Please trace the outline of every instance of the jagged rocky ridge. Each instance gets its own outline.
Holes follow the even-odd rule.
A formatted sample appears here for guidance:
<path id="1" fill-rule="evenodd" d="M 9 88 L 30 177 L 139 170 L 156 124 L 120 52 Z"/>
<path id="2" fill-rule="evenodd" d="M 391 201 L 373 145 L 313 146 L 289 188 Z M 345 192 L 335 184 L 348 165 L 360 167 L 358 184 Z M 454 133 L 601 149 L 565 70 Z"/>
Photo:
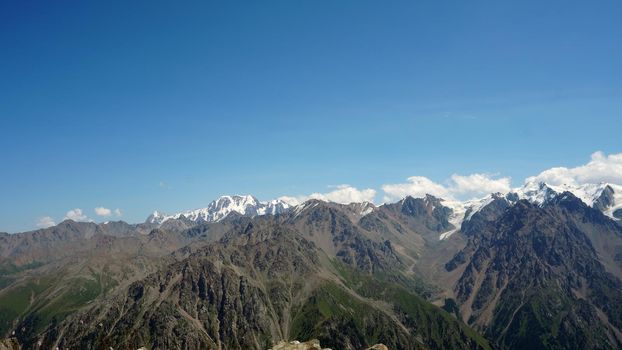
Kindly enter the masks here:
<path id="1" fill-rule="evenodd" d="M 467 246 L 458 252 L 446 265 L 447 271 L 462 270 L 453 290 L 461 307 L 462 317 L 483 331 L 491 339 L 508 348 L 583 348 L 615 349 L 621 346 L 620 330 L 622 325 L 622 283 L 620 279 L 620 252 L 622 248 L 622 229 L 598 210 L 590 207 L 569 192 L 564 192 L 539 205 L 523 199 L 512 205 L 500 197 L 463 224 L 462 232 L 469 236 Z M 604 249 L 603 237 L 614 247 L 613 251 Z"/>

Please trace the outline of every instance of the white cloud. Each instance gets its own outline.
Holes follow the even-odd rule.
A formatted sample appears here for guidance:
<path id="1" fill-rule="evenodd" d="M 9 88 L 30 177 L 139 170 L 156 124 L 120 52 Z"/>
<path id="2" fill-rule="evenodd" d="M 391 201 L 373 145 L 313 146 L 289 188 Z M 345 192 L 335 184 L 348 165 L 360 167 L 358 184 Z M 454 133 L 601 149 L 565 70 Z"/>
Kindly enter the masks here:
<path id="1" fill-rule="evenodd" d="M 454 174 L 445 184 L 437 183 L 425 177 L 419 176 L 409 177 L 405 183 L 391 184 L 386 184 L 381 187 L 385 194 L 383 200 L 387 202 L 399 199 L 409 195 L 416 197 L 421 197 L 428 194 L 448 199 L 457 199 L 461 200 L 481 197 L 491 193 L 498 192 L 505 193 L 511 191 L 511 179 L 507 177 L 495 177 L 489 174 L 476 174 L 467 175 Z M 545 182 L 552 185 L 560 185 L 564 184 L 577 186 L 581 184 L 607 182 L 617 184 L 622 184 L 622 153 L 607 155 L 600 151 L 592 154 L 590 161 L 586 164 L 571 168 L 563 167 L 554 167 L 546 170 L 535 176 L 529 177 L 524 182 Z"/>
<path id="2" fill-rule="evenodd" d="M 427 177 L 419 176 L 413 176 L 408 178 L 406 183 L 394 184 L 386 184 L 382 186 L 382 190 L 385 192 L 384 201 L 387 202 L 405 197 L 408 195 L 415 197 L 422 197 L 428 194 L 444 198 L 452 197 L 449 189 L 442 185 L 434 182 Z"/>
<path id="3" fill-rule="evenodd" d="M 279 199 L 284 201 L 291 205 L 297 205 L 309 199 L 316 199 L 333 202 L 344 204 L 347 204 L 355 202 L 365 202 L 363 201 L 373 202 L 376 192 L 374 189 L 358 189 L 349 185 L 338 185 L 335 190 L 325 193 L 315 193 L 305 196 L 299 196 L 295 197 L 289 196 L 281 196 Z"/>
<path id="4" fill-rule="evenodd" d="M 572 168 L 560 167 L 556 167 L 548 169 L 535 176 L 527 178 L 524 182 L 541 181 L 554 185 L 560 185 L 564 184 L 573 185 L 578 185 L 588 183 L 595 183 L 606 182 L 618 184 L 622 184 L 622 153 L 606 155 L 599 150 L 591 155 L 591 160 L 586 164 Z"/>
<path id="5" fill-rule="evenodd" d="M 505 193 L 511 191 L 511 180 L 509 177 L 493 178 L 487 174 L 479 174 L 478 173 L 465 176 L 456 174 L 451 176 L 451 184 L 450 190 L 455 196 L 467 198 L 473 198 L 485 196 L 485 195 L 498 192 Z"/>
<path id="6" fill-rule="evenodd" d="M 310 195 L 310 198 L 325 200 L 334 202 L 339 203 L 348 204 L 354 202 L 374 201 L 373 200 L 376 194 L 376 191 L 372 189 L 364 189 L 360 190 L 354 187 L 347 185 L 339 185 L 336 190 L 326 193 L 314 193 Z"/>
<path id="7" fill-rule="evenodd" d="M 69 219 L 75 221 L 90 221 L 88 217 L 84 214 L 83 215 L 82 209 L 78 208 L 74 208 L 76 209 L 69 210 L 66 214 L 64 219 Z"/>
<path id="8" fill-rule="evenodd" d="M 511 191 L 511 179 L 507 177 L 500 177 L 494 174 L 476 173 L 468 175 L 453 174 L 449 179 L 440 183 L 423 176 L 411 176 L 403 183 L 382 185 L 382 201 L 387 202 L 398 200 L 408 195 L 415 197 L 422 197 L 429 194 L 446 199 L 463 200 L 482 197 L 490 193 L 498 192 L 505 193 Z M 554 167 L 546 170 L 535 176 L 527 178 L 524 182 L 537 181 L 543 181 L 553 185 L 578 185 L 586 183 L 610 182 L 616 184 L 622 184 L 622 153 L 612 154 L 607 155 L 600 151 L 592 154 L 589 163 L 575 167 Z M 278 198 L 292 205 L 297 205 L 309 199 L 317 199 L 345 204 L 366 201 L 373 202 L 378 191 L 370 188 L 361 189 L 348 185 L 340 185 L 328 192 L 297 196 L 283 196 Z M 75 221 L 91 221 L 79 207 L 67 212 L 65 219 L 71 219 Z M 122 211 L 118 208 L 114 210 L 102 207 L 96 207 L 94 212 L 99 216 L 108 217 L 114 215 L 118 217 L 122 217 Z M 49 227 L 55 224 L 54 220 L 49 216 L 38 218 L 37 227 Z M 165 183 L 160 181 L 160 188 L 171 188 Z"/>
<path id="9" fill-rule="evenodd" d="M 108 208 L 102 207 L 95 207 L 94 210 L 95 214 L 102 217 L 109 217 L 113 215 L 113 214 L 118 217 L 122 217 L 122 213 L 121 209 L 117 208 L 113 210 Z"/>
<path id="10" fill-rule="evenodd" d="M 39 218 L 36 225 L 39 228 L 47 228 L 55 225 L 55 221 L 49 216 L 45 216 Z"/>
<path id="11" fill-rule="evenodd" d="M 381 187 L 385 194 L 383 200 L 388 202 L 402 198 L 409 195 L 415 197 L 422 197 L 427 194 L 446 199 L 468 199 L 481 197 L 493 192 L 508 192 L 511 188 L 511 181 L 509 177 L 494 178 L 488 174 L 477 174 L 463 175 L 455 174 L 447 181 L 447 185 L 437 183 L 426 177 L 420 176 L 415 176 L 409 177 L 405 183 L 391 184 L 386 184 Z"/>
<path id="12" fill-rule="evenodd" d="M 110 209 L 103 207 L 96 207 L 94 210 L 95 214 L 102 217 L 107 217 L 112 215 L 112 211 Z"/>
<path id="13" fill-rule="evenodd" d="M 308 199 L 306 196 L 292 197 L 294 196 L 282 196 L 278 198 L 277 199 L 282 201 L 290 205 L 294 206 L 300 204 L 305 200 Z"/>

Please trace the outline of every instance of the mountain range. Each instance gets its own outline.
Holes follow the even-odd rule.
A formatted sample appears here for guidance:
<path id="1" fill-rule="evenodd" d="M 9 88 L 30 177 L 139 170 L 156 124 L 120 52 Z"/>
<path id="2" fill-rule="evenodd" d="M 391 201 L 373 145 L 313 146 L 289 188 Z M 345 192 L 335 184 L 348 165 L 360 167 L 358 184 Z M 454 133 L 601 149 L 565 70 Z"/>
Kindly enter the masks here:
<path id="1" fill-rule="evenodd" d="M 240 196 L 235 195 L 233 196 L 223 196 L 213 201 L 205 208 L 197 209 L 180 213 L 169 215 L 156 211 L 146 219 L 146 223 L 160 224 L 171 219 L 178 219 L 183 217 L 193 221 L 215 222 L 221 220 L 231 213 L 247 216 L 267 215 L 268 214 L 274 215 L 282 213 L 291 208 L 291 205 L 281 200 L 275 200 L 267 202 L 261 202 L 251 195 Z"/>
<path id="2" fill-rule="evenodd" d="M 26 349 L 50 348 L 73 349 L 267 349 L 282 341 L 318 339 L 322 345 L 335 349 L 365 349 L 380 342 L 390 349 L 617 349 L 622 348 L 622 186 L 602 183 L 577 186 L 555 186 L 533 181 L 508 193 L 495 193 L 479 199 L 464 201 L 427 196 L 420 198 L 406 197 L 399 201 L 376 206 L 370 202 L 341 204 L 312 199 L 297 205 L 278 200 L 263 203 L 251 196 L 223 196 L 200 209 L 168 215 L 155 211 L 144 223 L 130 224 L 121 221 L 102 223 L 64 221 L 50 228 L 16 234 L 0 233 L 0 335 L 8 345 Z"/>
<path id="3" fill-rule="evenodd" d="M 450 220 L 453 225 L 458 228 L 464 221 L 468 221 L 473 215 L 498 197 L 506 196 L 514 201 L 524 199 L 535 204 L 542 206 L 561 193 L 569 192 L 581 200 L 587 205 L 596 208 L 616 221 L 622 219 L 622 186 L 607 183 L 591 184 L 585 184 L 577 186 L 566 185 L 556 186 L 534 181 L 505 194 L 501 193 L 493 193 L 482 198 L 464 201 L 448 200 L 441 199 L 442 205 L 451 209 L 452 213 Z M 173 214 L 169 215 L 156 210 L 146 219 L 145 223 L 160 225 L 168 220 L 184 218 L 191 221 L 200 222 L 218 222 L 231 214 L 252 217 L 263 215 L 275 215 L 284 213 L 290 210 L 294 210 L 297 206 L 280 199 L 265 202 L 261 202 L 251 195 L 227 195 L 210 202 L 207 207 Z M 354 211 L 358 205 L 359 215 L 367 215 L 377 208 L 370 201 L 361 203 L 350 203 Z M 442 238 L 448 238 L 455 231 L 446 232 Z"/>

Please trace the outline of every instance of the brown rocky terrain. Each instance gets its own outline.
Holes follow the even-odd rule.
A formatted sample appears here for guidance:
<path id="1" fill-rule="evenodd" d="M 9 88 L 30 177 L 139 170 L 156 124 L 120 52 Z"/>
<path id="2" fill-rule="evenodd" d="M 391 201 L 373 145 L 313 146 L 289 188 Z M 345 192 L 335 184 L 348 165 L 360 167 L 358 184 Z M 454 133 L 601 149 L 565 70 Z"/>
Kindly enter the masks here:
<path id="1" fill-rule="evenodd" d="M 435 197 L 411 198 L 378 207 L 364 203 L 345 205 L 312 200 L 281 214 L 250 217 L 233 212 L 216 223 L 187 220 L 184 216 L 157 224 L 131 225 L 121 222 L 103 224 L 64 222 L 52 228 L 12 235 L 0 234 L 0 331 L 9 345 L 19 343 L 22 348 L 113 349 L 266 349 L 298 339 L 316 339 L 325 347 L 336 349 L 366 349 L 382 343 L 391 349 L 586 348 L 618 349 L 621 343 L 622 229 L 618 223 L 569 194 L 562 194 L 541 205 L 498 195 L 457 228 L 448 221 L 453 211 Z M 438 240 L 442 232 L 456 231 L 448 240 Z M 607 207 L 607 192 L 595 206 Z"/>

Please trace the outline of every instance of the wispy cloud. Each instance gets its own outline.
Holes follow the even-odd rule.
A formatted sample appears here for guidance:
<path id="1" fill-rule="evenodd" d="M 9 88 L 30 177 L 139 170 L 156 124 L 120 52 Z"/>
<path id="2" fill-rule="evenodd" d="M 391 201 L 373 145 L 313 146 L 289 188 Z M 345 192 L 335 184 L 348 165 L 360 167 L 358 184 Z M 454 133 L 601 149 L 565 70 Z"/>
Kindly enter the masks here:
<path id="1" fill-rule="evenodd" d="M 426 177 L 420 176 L 409 177 L 406 182 L 395 184 L 386 184 L 381 187 L 384 193 L 383 201 L 387 202 L 402 198 L 408 195 L 419 197 L 429 194 L 448 199 L 467 199 L 481 197 L 490 193 L 498 192 L 505 193 L 511 191 L 511 179 L 507 177 L 500 177 L 489 174 L 475 173 L 477 174 L 464 175 L 454 174 L 443 184 L 435 182 Z M 607 155 L 599 151 L 592 154 L 589 162 L 579 166 L 570 168 L 564 167 L 554 167 L 543 171 L 537 175 L 526 178 L 523 182 L 545 182 L 552 185 L 558 185 L 565 184 L 574 186 L 589 183 L 599 183 L 604 182 L 618 184 L 622 184 L 622 153 L 612 154 Z"/>
<path id="2" fill-rule="evenodd" d="M 110 209 L 103 207 L 96 207 L 94 210 L 95 214 L 102 217 L 108 217 L 112 215 L 112 211 Z"/>
<path id="3" fill-rule="evenodd" d="M 399 199 L 409 195 L 415 197 L 422 197 L 428 194 L 447 199 L 467 199 L 479 197 L 495 192 L 508 192 L 511 188 L 511 179 L 507 177 L 496 178 L 488 174 L 474 173 L 476 174 L 465 175 L 453 174 L 445 185 L 435 182 L 427 177 L 419 176 L 413 176 L 408 178 L 406 182 L 395 184 L 386 184 L 381 187 L 384 193 L 383 201 L 387 202 Z"/>
<path id="4" fill-rule="evenodd" d="M 74 208 L 76 209 L 69 210 L 66 214 L 64 219 L 69 219 L 75 221 L 91 221 L 83 212 L 81 208 Z"/>
<path id="5" fill-rule="evenodd" d="M 496 175 L 476 173 L 477 174 L 463 175 L 455 174 L 451 176 L 450 185 L 450 190 L 454 196 L 467 198 L 480 197 L 487 194 L 498 192 L 508 192 L 511 188 L 511 179 L 508 177 L 495 178 Z"/>
<path id="6" fill-rule="evenodd" d="M 109 217 L 113 216 L 120 217 L 122 216 L 122 213 L 121 209 L 117 208 L 113 210 L 102 206 L 103 207 L 98 207 L 94 208 L 94 211 L 97 216 L 104 217 Z"/>
<path id="7" fill-rule="evenodd" d="M 423 176 L 412 176 L 407 179 L 407 182 L 403 183 L 382 185 L 382 189 L 385 194 L 383 200 L 386 202 L 402 198 L 409 195 L 415 197 L 422 197 L 429 194 L 441 197 L 445 197 L 449 196 L 449 190 L 444 186 L 435 182 L 428 178 Z"/>
<path id="8" fill-rule="evenodd" d="M 363 201 L 373 202 L 376 195 L 376 190 L 372 189 L 358 189 L 352 186 L 345 184 L 337 186 L 335 190 L 324 193 L 315 192 L 309 195 L 297 196 L 283 196 L 278 198 L 290 204 L 295 205 L 310 199 L 316 199 L 345 204 L 356 202 L 365 202 Z"/>
<path id="9" fill-rule="evenodd" d="M 49 216 L 43 216 L 45 217 L 40 217 L 37 221 L 36 226 L 39 228 L 47 228 L 55 225 L 55 222 L 53 218 Z"/>
<path id="10" fill-rule="evenodd" d="M 527 178 L 525 182 L 534 181 L 541 181 L 556 185 L 566 184 L 571 185 L 575 185 L 587 183 L 594 183 L 607 182 L 611 183 L 622 184 L 622 153 L 606 155 L 599 150 L 591 155 L 591 160 L 586 164 L 571 168 L 561 167 L 554 167 L 546 170 L 535 176 Z"/>

